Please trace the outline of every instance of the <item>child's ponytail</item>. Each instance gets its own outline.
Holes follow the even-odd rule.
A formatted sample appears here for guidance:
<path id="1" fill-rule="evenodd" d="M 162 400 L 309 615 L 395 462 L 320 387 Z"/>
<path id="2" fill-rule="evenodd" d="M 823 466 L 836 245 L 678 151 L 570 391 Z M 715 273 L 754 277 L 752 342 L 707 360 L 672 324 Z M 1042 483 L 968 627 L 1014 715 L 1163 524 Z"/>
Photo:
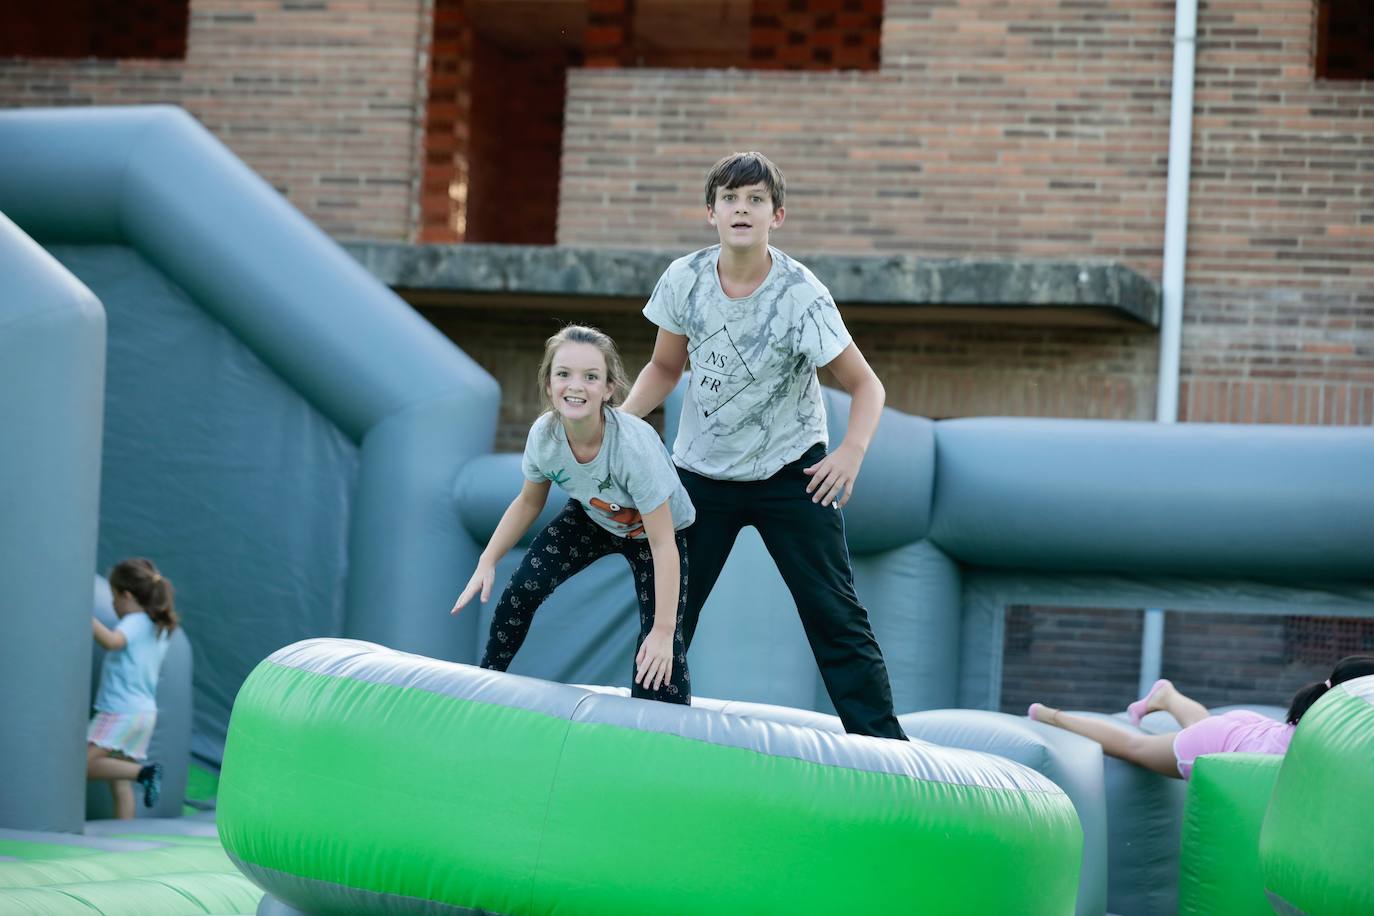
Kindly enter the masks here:
<path id="1" fill-rule="evenodd" d="M 1324 681 L 1311 683 L 1301 688 L 1292 699 L 1286 720 L 1290 724 L 1296 725 L 1311 706 L 1334 686 L 1355 678 L 1374 675 L 1374 656 L 1364 655 L 1357 655 L 1344 657 L 1333 668 L 1330 677 Z"/>
<path id="2" fill-rule="evenodd" d="M 1285 721 L 1289 724 L 1296 725 L 1309 708 L 1329 690 L 1328 682 L 1320 681 L 1306 685 L 1298 690 L 1291 700 L 1289 709 Z"/>
<path id="3" fill-rule="evenodd" d="M 109 579 L 112 590 L 130 592 L 157 627 L 159 634 L 173 632 L 179 624 L 179 617 L 174 606 L 174 587 L 157 569 L 153 563 L 145 558 L 131 558 L 120 562 L 112 569 Z"/>

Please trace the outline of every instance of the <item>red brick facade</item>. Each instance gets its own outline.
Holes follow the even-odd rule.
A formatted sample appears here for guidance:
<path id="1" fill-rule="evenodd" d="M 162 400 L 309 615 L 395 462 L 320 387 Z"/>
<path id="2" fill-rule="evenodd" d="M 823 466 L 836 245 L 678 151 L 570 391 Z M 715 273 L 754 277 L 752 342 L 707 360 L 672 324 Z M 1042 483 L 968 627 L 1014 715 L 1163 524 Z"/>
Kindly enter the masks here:
<path id="1" fill-rule="evenodd" d="M 472 103 L 471 90 L 473 34 L 464 0 L 434 0 L 428 67 L 428 80 L 423 133 L 423 156 L 421 164 L 418 241 L 440 243 L 461 241 L 466 231 L 466 199 Z"/>
<path id="2" fill-rule="evenodd" d="M 1157 278 L 1161 263 L 1171 75 L 1172 5 L 1109 0 L 1026 0 L 1011 6 L 991 0 L 887 0 L 883 23 L 882 68 L 876 73 L 575 70 L 570 79 L 558 239 L 561 244 L 690 248 L 714 241 L 701 216 L 700 185 L 704 169 L 723 151 L 754 147 L 774 154 L 789 178 L 788 219 L 775 240 L 790 251 L 1115 259 Z M 1315 4 L 1310 0 L 1206 3 L 1200 19 L 1180 419 L 1193 421 L 1371 424 L 1374 418 L 1374 83 L 1314 79 Z M 1115 371 L 1128 375 L 1138 418 L 1151 418 L 1155 335 L 1138 335 Z M 973 344 L 962 369 L 981 378 L 992 368 L 1041 374 L 1039 366 Z M 900 385 L 920 389 L 936 382 L 915 347 Z M 1084 358 L 1076 333 L 1051 337 L 1068 365 Z M 945 404 L 915 396 L 895 403 L 921 413 L 946 416 Z M 1008 396 L 994 412 L 1040 413 Z M 917 327 L 901 334 L 933 340 L 942 334 Z"/>
<path id="3" fill-rule="evenodd" d="M 870 70 L 879 67 L 884 0 L 752 0 L 749 43 L 749 66 L 759 69 L 812 70 Z"/>
<path id="4" fill-rule="evenodd" d="M 312 2 L 247 3 L 242 0 L 192 0 L 185 60 L 102 60 L 0 59 L 0 106 L 101 105 L 172 103 L 187 109 L 294 204 L 329 233 L 339 238 L 409 238 L 418 222 L 421 114 L 426 73 L 419 63 L 429 45 L 430 5 L 420 0 L 319 0 Z"/>
<path id="5" fill-rule="evenodd" d="M 632 65 L 634 14 L 634 0 L 587 0 L 587 25 L 584 38 L 585 56 L 585 66 L 589 68 L 617 68 Z"/>
<path id="6" fill-rule="evenodd" d="M 1169 612 L 1165 616 L 1162 674 L 1204 705 L 1259 704 L 1286 707 L 1298 687 L 1327 677 L 1334 662 L 1345 655 L 1374 653 L 1374 619 L 1269 614 Z M 1114 608 L 1067 609 L 1015 606 L 1006 610 L 1001 708 L 1005 712 L 1022 715 L 1031 701 L 1061 708 L 1119 712 L 1138 695 L 1141 610 Z"/>
<path id="7" fill-rule="evenodd" d="M 257 5 L 234 0 L 194 0 L 184 60 L 0 60 L 0 103 L 15 105 L 169 102 L 184 105 L 322 227 L 339 238 L 512 241 L 685 250 L 714 241 L 702 218 L 699 186 L 705 166 L 729 148 L 759 148 L 774 154 L 789 176 L 789 217 L 775 241 L 791 251 L 1116 259 L 1156 278 L 1160 270 L 1171 63 L 1172 6 L 1117 0 L 744 0 L 681 6 L 678 44 L 662 40 L 665 4 L 588 0 L 558 37 L 511 43 L 533 29 L 498 30 L 500 9 L 488 0 L 355 0 Z M 1316 79 L 1317 0 L 1212 0 L 1200 16 L 1180 419 L 1222 422 L 1374 424 L 1374 82 Z M 888 380 L 893 406 L 933 416 L 997 413 L 1150 418 L 1158 336 L 1148 333 L 854 320 L 855 334 Z M 643 69 L 643 64 L 692 61 L 736 64 L 740 69 Z M 693 10 L 721 17 L 718 31 L 684 18 Z M 768 67 L 826 67 L 832 72 L 789 72 Z"/>

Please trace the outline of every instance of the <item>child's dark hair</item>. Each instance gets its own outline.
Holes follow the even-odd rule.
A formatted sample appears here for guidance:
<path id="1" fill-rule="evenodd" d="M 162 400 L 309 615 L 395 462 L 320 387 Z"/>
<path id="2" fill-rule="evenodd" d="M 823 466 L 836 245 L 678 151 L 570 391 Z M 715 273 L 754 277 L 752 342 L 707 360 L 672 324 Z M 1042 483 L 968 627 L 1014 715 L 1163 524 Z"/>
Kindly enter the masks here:
<path id="1" fill-rule="evenodd" d="M 762 183 L 769 192 L 774 212 L 783 207 L 785 192 L 785 181 L 779 169 L 762 153 L 751 151 L 733 153 L 720 159 L 709 171 L 705 185 L 705 199 L 707 207 L 715 207 L 717 189 L 730 189 Z"/>
<path id="2" fill-rule="evenodd" d="M 569 343 L 584 343 L 597 348 L 601 353 L 606 365 L 606 382 L 612 393 L 608 404 L 617 405 L 627 391 L 625 371 L 614 341 L 605 333 L 593 327 L 576 325 L 568 325 L 547 339 L 545 352 L 539 368 L 537 377 L 540 394 L 546 409 L 556 415 L 557 409 L 549 393 L 553 360 L 558 348 Z"/>
<path id="3" fill-rule="evenodd" d="M 1330 678 L 1325 681 L 1314 682 L 1303 687 L 1293 697 L 1286 718 L 1287 723 L 1296 725 L 1311 706 L 1329 690 L 1336 685 L 1355 678 L 1374 675 L 1374 656 L 1362 655 L 1353 655 L 1341 659 L 1332 670 Z"/>
<path id="4" fill-rule="evenodd" d="M 152 562 L 145 558 L 138 557 L 123 560 L 114 566 L 108 579 L 112 590 L 129 592 L 156 625 L 159 633 L 173 631 L 179 623 L 179 617 L 174 608 L 174 590 L 170 581 L 163 577 Z"/>

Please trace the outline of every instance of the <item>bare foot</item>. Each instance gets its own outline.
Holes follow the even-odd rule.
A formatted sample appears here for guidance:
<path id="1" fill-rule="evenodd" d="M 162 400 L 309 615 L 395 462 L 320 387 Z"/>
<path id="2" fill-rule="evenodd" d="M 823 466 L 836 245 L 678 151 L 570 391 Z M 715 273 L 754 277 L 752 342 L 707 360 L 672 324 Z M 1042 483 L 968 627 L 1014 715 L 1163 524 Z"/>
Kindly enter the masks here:
<path id="1" fill-rule="evenodd" d="M 1037 703 L 1033 703 L 1029 706 L 1027 714 L 1030 719 L 1044 723 L 1054 725 L 1058 725 L 1057 719 L 1059 710 Z"/>

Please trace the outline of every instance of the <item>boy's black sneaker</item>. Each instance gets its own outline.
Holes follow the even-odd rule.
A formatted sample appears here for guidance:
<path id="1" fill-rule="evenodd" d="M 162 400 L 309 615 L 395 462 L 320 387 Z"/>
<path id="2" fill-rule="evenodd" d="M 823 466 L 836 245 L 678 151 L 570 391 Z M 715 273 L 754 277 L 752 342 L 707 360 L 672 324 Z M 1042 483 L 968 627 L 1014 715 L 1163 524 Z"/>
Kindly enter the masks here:
<path id="1" fill-rule="evenodd" d="M 143 800 L 144 806 L 150 808 L 157 804 L 160 796 L 162 773 L 162 767 L 160 763 L 151 763 L 141 768 L 136 781 L 143 787 L 144 793 Z"/>

